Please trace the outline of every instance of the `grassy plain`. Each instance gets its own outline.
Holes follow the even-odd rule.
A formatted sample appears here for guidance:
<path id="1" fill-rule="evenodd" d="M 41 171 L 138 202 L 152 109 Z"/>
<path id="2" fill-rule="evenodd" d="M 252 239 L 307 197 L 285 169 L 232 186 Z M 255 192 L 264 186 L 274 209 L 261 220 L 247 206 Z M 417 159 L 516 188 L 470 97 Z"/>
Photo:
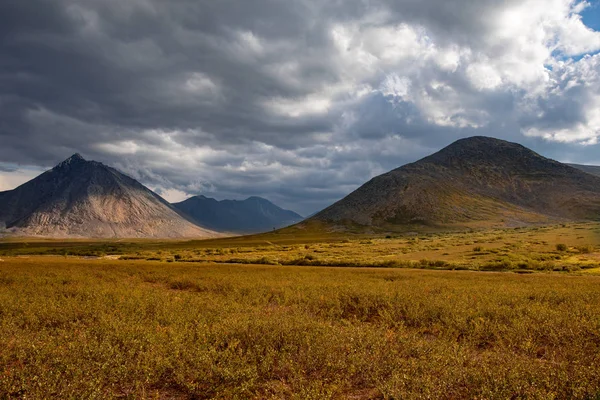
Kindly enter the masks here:
<path id="1" fill-rule="evenodd" d="M 116 398 L 181 399 L 203 398 L 276 399 L 358 399 L 467 398 L 600 399 L 600 227 L 596 224 L 573 225 L 496 231 L 402 236 L 287 235 L 277 234 L 215 241 L 171 242 L 73 242 L 5 241 L 0 247 L 0 398 Z M 317 262 L 321 265 L 353 265 L 357 267 L 337 268 L 305 265 Z M 474 271 L 493 269 L 528 273 Z M 388 268 L 411 265 L 422 269 Z"/>
<path id="2" fill-rule="evenodd" d="M 65 241 L 14 239 L 0 242 L 0 256 L 53 255 L 99 257 L 111 256 L 124 259 L 172 262 L 221 263 L 317 266 L 373 267 L 397 267 L 482 270 L 510 270 L 523 272 L 539 270 L 576 271 L 600 267 L 600 223 L 581 223 L 564 225 L 479 231 L 438 233 L 416 232 L 402 235 L 386 234 L 353 234 L 346 232 L 324 232 L 320 229 L 310 230 L 291 229 L 258 235 L 199 241 L 109 240 L 100 241 L 78 240 Z"/>

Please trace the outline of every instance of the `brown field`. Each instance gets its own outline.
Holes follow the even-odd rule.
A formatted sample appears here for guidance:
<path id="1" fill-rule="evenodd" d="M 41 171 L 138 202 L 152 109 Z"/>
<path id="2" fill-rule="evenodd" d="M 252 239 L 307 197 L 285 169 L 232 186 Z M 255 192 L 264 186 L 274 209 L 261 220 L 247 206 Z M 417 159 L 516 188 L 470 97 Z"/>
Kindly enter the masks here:
<path id="1" fill-rule="evenodd" d="M 561 226 L 462 233 L 420 234 L 407 236 L 281 233 L 201 242 L 5 240 L 0 247 L 0 399 L 74 398 L 223 399 L 360 399 L 465 398 L 600 399 L 600 224 L 578 224 Z M 328 265 L 351 266 L 337 269 Z"/>

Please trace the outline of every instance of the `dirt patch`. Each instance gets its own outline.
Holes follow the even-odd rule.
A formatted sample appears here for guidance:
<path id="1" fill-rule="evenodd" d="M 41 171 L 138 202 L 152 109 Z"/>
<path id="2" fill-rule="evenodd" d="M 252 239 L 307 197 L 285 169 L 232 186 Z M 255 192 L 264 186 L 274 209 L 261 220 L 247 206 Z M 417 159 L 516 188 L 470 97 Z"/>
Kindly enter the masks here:
<path id="1" fill-rule="evenodd" d="M 600 262 L 600 253 L 596 252 L 595 253 L 587 254 L 586 253 L 587 258 L 595 260 L 599 260 Z"/>

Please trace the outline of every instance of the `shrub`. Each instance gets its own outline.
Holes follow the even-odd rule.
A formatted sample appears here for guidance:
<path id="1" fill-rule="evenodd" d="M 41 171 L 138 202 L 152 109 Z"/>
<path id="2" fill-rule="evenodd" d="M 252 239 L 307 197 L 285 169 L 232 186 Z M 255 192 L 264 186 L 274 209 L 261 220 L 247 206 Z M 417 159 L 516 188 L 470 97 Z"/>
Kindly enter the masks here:
<path id="1" fill-rule="evenodd" d="M 256 264 L 275 265 L 279 264 L 278 263 L 277 261 L 273 260 L 270 258 L 265 256 L 260 259 L 256 261 Z"/>
<path id="2" fill-rule="evenodd" d="M 568 250 L 568 246 L 565 244 L 561 243 L 556 245 L 556 250 L 559 251 L 564 251 Z"/>
<path id="3" fill-rule="evenodd" d="M 480 269 L 486 271 L 500 271 L 509 270 L 514 268 L 514 266 L 512 262 L 508 260 L 495 260 L 490 262 L 489 262 L 482 265 Z"/>
<path id="4" fill-rule="evenodd" d="M 578 246 L 577 249 L 580 253 L 585 254 L 591 253 L 595 250 L 593 246 L 589 245 L 584 245 L 586 246 Z"/>

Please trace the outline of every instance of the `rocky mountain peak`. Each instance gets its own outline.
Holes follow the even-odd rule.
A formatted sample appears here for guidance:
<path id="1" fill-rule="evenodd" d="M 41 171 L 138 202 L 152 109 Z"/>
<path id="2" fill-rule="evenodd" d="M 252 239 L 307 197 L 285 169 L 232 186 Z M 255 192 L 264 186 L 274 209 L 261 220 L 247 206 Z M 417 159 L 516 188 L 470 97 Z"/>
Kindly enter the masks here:
<path id="1" fill-rule="evenodd" d="M 88 162 L 78 153 L 76 153 L 71 156 L 65 160 L 59 163 L 55 168 L 56 169 L 60 169 L 66 167 L 75 165 L 79 165 Z"/>
<path id="2" fill-rule="evenodd" d="M 162 198 L 134 179 L 121 173 L 115 169 L 95 161 L 86 161 L 80 154 L 75 154 L 50 170 L 12 190 L 0 193 L 0 219 L 11 232 L 22 235 L 35 235 L 57 237 L 213 237 L 218 233 L 203 228 L 188 220 Z"/>
<path id="3" fill-rule="evenodd" d="M 519 144 L 493 138 L 481 136 L 477 136 L 468 138 L 461 139 L 453 143 L 421 161 L 448 166 L 456 166 L 462 164 L 496 164 L 508 162 L 512 163 L 526 160 L 531 161 L 548 160 L 529 149 Z"/>

